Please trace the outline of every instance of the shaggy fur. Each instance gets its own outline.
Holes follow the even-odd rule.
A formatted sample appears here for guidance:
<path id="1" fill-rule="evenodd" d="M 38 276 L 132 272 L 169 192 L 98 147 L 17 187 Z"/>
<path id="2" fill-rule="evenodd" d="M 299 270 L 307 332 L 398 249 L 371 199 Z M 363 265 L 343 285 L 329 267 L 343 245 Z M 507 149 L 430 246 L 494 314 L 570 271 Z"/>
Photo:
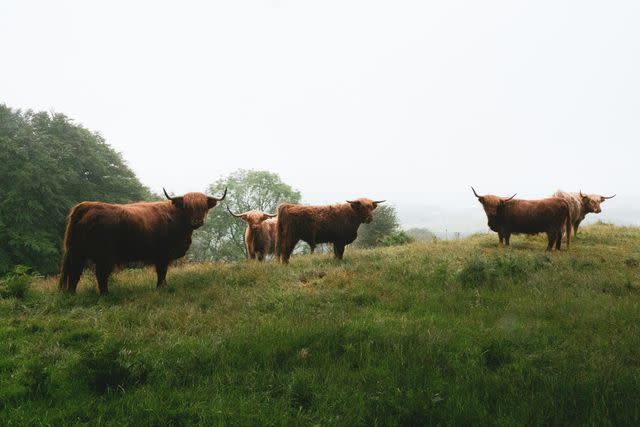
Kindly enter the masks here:
<path id="1" fill-rule="evenodd" d="M 573 232 L 576 236 L 580 224 L 584 219 L 588 213 L 600 213 L 601 209 L 600 204 L 606 200 L 616 196 L 605 196 L 593 194 L 585 195 L 580 192 L 571 192 L 571 193 L 558 190 L 552 196 L 562 198 L 567 202 L 570 208 L 573 224 Z"/>
<path id="2" fill-rule="evenodd" d="M 166 281 L 166 273 L 170 262 L 183 256 L 189 248 L 193 231 L 202 225 L 209 210 L 215 206 L 220 199 L 209 197 L 202 193 L 188 193 L 181 197 L 175 197 L 163 202 L 142 202 L 127 204 L 114 204 L 99 202 L 83 202 L 73 207 L 68 216 L 64 242 L 64 254 L 62 259 L 59 286 L 61 290 L 74 293 L 87 261 L 93 261 L 100 295 L 108 293 L 108 279 L 115 266 L 131 262 L 140 262 L 156 266 L 157 286 L 162 286 Z"/>
<path id="3" fill-rule="evenodd" d="M 373 212 L 381 201 L 375 201 L 365 198 L 361 198 L 347 203 L 325 206 L 308 206 L 293 204 L 281 204 L 278 209 L 278 223 L 276 239 L 276 255 L 282 263 L 287 263 L 294 248 L 298 241 L 302 240 L 309 244 L 313 250 L 318 243 L 333 243 L 335 258 L 342 259 L 345 246 L 356 240 L 358 227 L 363 223 L 370 223 L 373 218 Z"/>
<path id="4" fill-rule="evenodd" d="M 234 214 L 227 206 L 227 210 L 234 216 L 242 219 L 247 224 L 245 232 L 245 246 L 250 259 L 257 259 L 262 262 L 266 255 L 274 254 L 275 250 L 275 246 L 277 223 L 277 219 L 274 215 L 256 211 L 248 211 L 241 214 Z"/>
<path id="5" fill-rule="evenodd" d="M 556 249 L 560 249 L 564 228 L 566 232 L 566 244 L 569 248 L 572 223 L 569 205 L 565 200 L 555 197 L 539 200 L 520 200 L 511 198 L 507 199 L 492 195 L 477 196 L 474 189 L 474 193 L 483 207 L 487 216 L 489 229 L 498 233 L 500 243 L 510 244 L 510 234 L 535 234 L 543 232 L 547 234 L 548 240 L 547 250 L 551 250 L 555 244 Z"/>

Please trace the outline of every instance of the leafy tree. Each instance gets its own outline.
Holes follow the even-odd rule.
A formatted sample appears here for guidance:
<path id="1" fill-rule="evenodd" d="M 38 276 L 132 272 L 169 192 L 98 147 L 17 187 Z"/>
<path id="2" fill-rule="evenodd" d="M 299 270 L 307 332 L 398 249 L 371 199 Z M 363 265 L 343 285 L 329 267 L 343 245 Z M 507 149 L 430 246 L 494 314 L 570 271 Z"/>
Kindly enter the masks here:
<path id="1" fill-rule="evenodd" d="M 372 247 L 380 244 L 384 238 L 392 234 L 398 230 L 399 225 L 395 208 L 391 205 L 385 205 L 383 204 L 378 206 L 373 215 L 373 221 L 369 224 L 362 224 L 358 231 L 358 237 L 354 243 L 358 246 L 363 247 Z"/>
<path id="2" fill-rule="evenodd" d="M 283 182 L 277 174 L 266 171 L 260 171 L 240 169 L 210 185 L 208 189 L 209 194 L 221 194 L 226 186 L 229 191 L 224 202 L 209 213 L 208 219 L 203 227 L 194 234 L 194 240 L 188 255 L 188 259 L 197 261 L 212 260 L 234 260 L 246 258 L 246 252 L 244 244 L 244 235 L 246 224 L 228 213 L 225 204 L 235 213 L 239 213 L 250 210 L 256 210 L 271 213 L 275 213 L 279 204 L 283 202 L 299 203 L 301 197 L 300 193 Z"/>
<path id="3" fill-rule="evenodd" d="M 149 198 L 151 194 L 138 180 L 119 154 L 110 147 L 100 135 L 75 124 L 63 114 L 14 110 L 0 103 L 0 220 L 0 273 L 10 270 L 13 265 L 25 264 L 42 273 L 47 274 L 57 272 L 67 213 L 74 204 L 84 200 L 98 200 L 114 202 L 124 202 Z"/>

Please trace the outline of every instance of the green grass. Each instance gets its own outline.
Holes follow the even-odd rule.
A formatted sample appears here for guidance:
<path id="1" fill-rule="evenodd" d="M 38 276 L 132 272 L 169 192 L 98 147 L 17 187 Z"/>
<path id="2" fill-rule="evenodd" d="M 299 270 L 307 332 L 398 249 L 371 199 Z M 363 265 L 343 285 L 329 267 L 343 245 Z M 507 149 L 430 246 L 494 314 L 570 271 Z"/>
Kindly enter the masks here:
<path id="1" fill-rule="evenodd" d="M 93 276 L 85 274 L 74 297 L 57 293 L 55 279 L 37 279 L 20 299 L 10 295 L 0 298 L 0 425 L 112 424 L 117 425 L 486 425 L 638 425 L 640 421 L 640 229 L 598 225 L 584 228 L 567 251 L 545 253 L 544 237 L 515 237 L 510 248 L 498 247 L 496 235 L 478 235 L 459 241 L 424 243 L 370 250 L 347 249 L 343 263 L 324 255 L 294 257 L 288 267 L 271 263 L 199 264 L 170 269 L 166 289 L 156 290 L 153 270 L 124 270 L 113 276 L 108 297 L 97 297 Z"/>

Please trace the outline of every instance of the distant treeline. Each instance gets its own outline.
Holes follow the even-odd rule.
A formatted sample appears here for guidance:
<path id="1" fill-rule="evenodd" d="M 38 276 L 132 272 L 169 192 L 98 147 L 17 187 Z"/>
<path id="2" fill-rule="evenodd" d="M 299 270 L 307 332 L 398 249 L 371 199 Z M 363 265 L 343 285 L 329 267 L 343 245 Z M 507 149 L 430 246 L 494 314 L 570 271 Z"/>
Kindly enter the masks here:
<path id="1" fill-rule="evenodd" d="M 102 136 L 75 123 L 64 114 L 14 110 L 0 103 L 0 276 L 18 265 L 25 265 L 42 274 L 55 274 L 58 270 L 66 218 L 71 207 L 80 202 L 88 200 L 121 203 L 159 198 L 142 184 L 120 155 L 107 144 Z M 301 202 L 301 193 L 283 182 L 276 173 L 241 169 L 215 181 L 207 189 L 208 194 L 219 194 L 228 186 L 229 193 L 225 202 L 233 212 L 256 210 L 273 213 L 280 202 Z M 245 258 L 244 236 L 245 224 L 229 214 L 224 206 L 219 206 L 210 212 L 207 222 L 194 236 L 193 244 L 186 258 L 193 261 L 217 260 L 228 261 Z M 358 240 L 354 244 L 363 247 L 401 244 L 426 238 L 422 232 L 411 236 L 400 229 L 395 208 L 391 205 L 381 205 L 376 211 L 373 222 L 360 227 Z M 359 193 L 353 197 L 367 196 Z"/>

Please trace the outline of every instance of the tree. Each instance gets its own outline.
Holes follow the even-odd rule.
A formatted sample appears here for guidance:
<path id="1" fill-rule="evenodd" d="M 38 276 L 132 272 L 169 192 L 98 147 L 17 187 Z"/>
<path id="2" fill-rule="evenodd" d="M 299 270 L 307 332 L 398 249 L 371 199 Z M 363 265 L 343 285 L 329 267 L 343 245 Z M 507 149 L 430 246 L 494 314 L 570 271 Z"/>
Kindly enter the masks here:
<path id="1" fill-rule="evenodd" d="M 110 147 L 100 135 L 75 124 L 63 114 L 13 110 L 0 103 L 0 221 L 0 273 L 10 270 L 14 265 L 21 264 L 27 265 L 44 274 L 55 273 L 58 267 L 67 213 L 74 204 L 84 200 L 99 200 L 113 202 L 125 202 L 150 198 L 150 191 L 141 184 L 119 154 Z"/>
<path id="2" fill-rule="evenodd" d="M 378 206 L 373 215 L 373 221 L 369 224 L 362 224 L 358 231 L 358 237 L 354 243 L 358 246 L 363 247 L 371 247 L 379 245 L 383 239 L 398 230 L 399 225 L 395 208 L 391 205 L 385 205 L 383 204 Z"/>
<path id="3" fill-rule="evenodd" d="M 194 234 L 194 241 L 188 254 L 188 258 L 195 261 L 216 260 L 238 260 L 246 257 L 244 242 L 245 223 L 229 214 L 224 204 L 226 203 L 235 214 L 251 210 L 256 210 L 275 214 L 279 204 L 285 202 L 298 203 L 301 198 L 300 193 L 283 182 L 277 174 L 266 171 L 257 171 L 240 169 L 225 177 L 219 179 L 208 187 L 208 194 L 218 194 L 228 187 L 228 192 L 226 200 L 210 213 L 204 226 Z"/>

